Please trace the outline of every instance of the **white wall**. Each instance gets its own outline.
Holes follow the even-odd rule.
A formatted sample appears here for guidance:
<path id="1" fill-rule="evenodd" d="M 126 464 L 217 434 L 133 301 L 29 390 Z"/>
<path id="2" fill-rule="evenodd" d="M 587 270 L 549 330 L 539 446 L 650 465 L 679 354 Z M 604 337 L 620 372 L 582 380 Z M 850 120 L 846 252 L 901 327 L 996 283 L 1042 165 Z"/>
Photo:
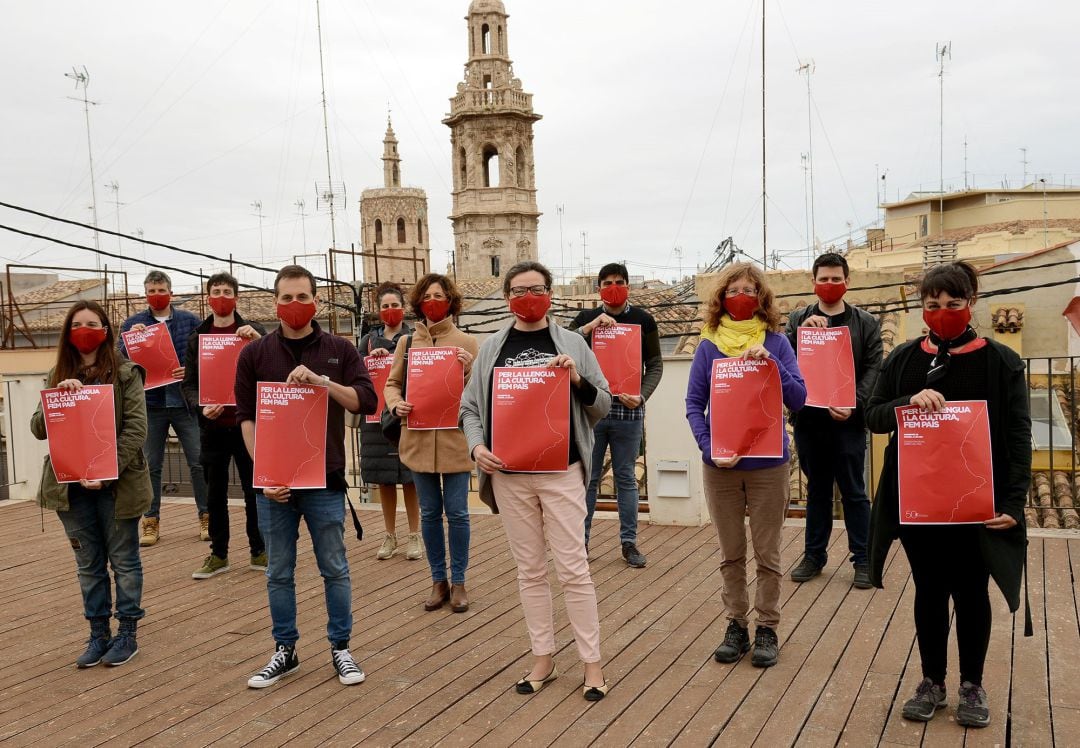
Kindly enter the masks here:
<path id="1" fill-rule="evenodd" d="M 44 458 L 48 453 L 47 441 L 37 440 L 30 432 L 29 423 L 40 399 L 39 391 L 45 387 L 46 372 L 4 376 L 0 383 L 4 390 L 4 428 L 7 436 L 6 447 L 8 469 L 9 495 L 11 499 L 34 499 L 37 495 Z"/>

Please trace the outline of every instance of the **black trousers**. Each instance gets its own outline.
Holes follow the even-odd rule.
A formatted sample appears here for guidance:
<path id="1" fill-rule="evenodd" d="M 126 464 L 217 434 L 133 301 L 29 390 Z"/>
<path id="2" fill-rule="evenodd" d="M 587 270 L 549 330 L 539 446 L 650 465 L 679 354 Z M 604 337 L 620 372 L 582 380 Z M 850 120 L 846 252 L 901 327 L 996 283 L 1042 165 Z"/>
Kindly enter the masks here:
<path id="1" fill-rule="evenodd" d="M 910 564 L 915 585 L 914 615 L 923 675 L 937 684 L 945 684 L 949 630 L 949 600 L 951 596 L 954 605 L 961 680 L 981 685 L 992 625 L 992 614 L 988 591 L 989 573 L 978 545 L 978 533 L 985 532 L 982 527 L 974 525 L 936 526 L 901 526 L 900 538 Z"/>
<path id="2" fill-rule="evenodd" d="M 204 426 L 201 430 L 201 459 L 208 487 L 207 503 L 209 516 L 209 531 L 211 538 L 211 552 L 220 558 L 227 558 L 230 538 L 228 503 L 229 465 L 231 460 L 235 463 L 240 479 L 245 501 L 246 529 L 251 556 L 260 554 L 266 549 L 258 525 L 256 497 L 252 486 L 253 462 L 245 446 L 240 426 L 217 428 Z"/>

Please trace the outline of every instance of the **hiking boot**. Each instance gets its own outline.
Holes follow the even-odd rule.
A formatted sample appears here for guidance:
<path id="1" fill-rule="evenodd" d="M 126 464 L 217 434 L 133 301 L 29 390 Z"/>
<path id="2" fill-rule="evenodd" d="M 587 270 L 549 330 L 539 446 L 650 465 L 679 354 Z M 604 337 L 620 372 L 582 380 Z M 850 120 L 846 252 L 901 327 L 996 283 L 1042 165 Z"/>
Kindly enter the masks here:
<path id="1" fill-rule="evenodd" d="M 915 721 L 926 722 L 933 718 L 937 710 L 946 707 L 946 696 L 944 687 L 933 683 L 930 678 L 923 678 L 916 688 L 914 696 L 905 702 L 902 711 L 903 718 Z"/>
<path id="2" fill-rule="evenodd" d="M 772 628 L 758 625 L 756 631 L 751 663 L 754 667 L 765 668 L 775 665 L 778 657 L 778 638 L 776 633 Z"/>
<path id="3" fill-rule="evenodd" d="M 633 568 L 644 568 L 646 565 L 646 558 L 637 548 L 635 543 L 631 542 L 622 542 L 622 554 L 628 565 Z"/>
<path id="4" fill-rule="evenodd" d="M 393 556 L 397 546 L 396 535 L 389 533 L 387 533 L 381 546 L 376 556 L 378 560 L 385 560 L 389 559 Z"/>
<path id="5" fill-rule="evenodd" d="M 823 568 L 816 564 L 805 555 L 801 561 L 791 572 L 790 577 L 794 582 L 801 583 L 808 581 L 821 574 Z"/>
<path id="6" fill-rule="evenodd" d="M 728 625 L 723 642 L 714 652 L 714 659 L 718 662 L 728 664 L 736 662 L 750 649 L 750 642 L 747 628 L 742 626 L 734 620 L 730 620 Z"/>
<path id="7" fill-rule="evenodd" d="M 249 688 L 264 688 L 272 685 L 282 678 L 297 672 L 299 668 L 299 661 L 293 645 L 278 644 L 275 652 L 266 667 L 248 679 L 247 684 Z"/>
<path id="8" fill-rule="evenodd" d="M 981 728 L 988 726 L 990 722 L 990 716 L 986 691 L 979 685 L 964 680 L 959 689 L 959 702 L 956 712 L 956 723 L 966 727 Z"/>
<path id="9" fill-rule="evenodd" d="M 206 579 L 229 570 L 230 566 L 227 558 L 221 558 L 211 554 L 206 557 L 201 567 L 191 574 L 193 579 Z"/>
<path id="10" fill-rule="evenodd" d="M 155 545 L 158 541 L 160 536 L 159 529 L 159 518 L 153 517 L 145 517 L 142 522 L 142 529 L 139 544 L 143 547 Z"/>
<path id="11" fill-rule="evenodd" d="M 869 589 L 873 587 L 871 582 L 869 565 L 866 563 L 856 563 L 854 566 L 854 571 L 853 586 L 858 589 Z"/>
<path id="12" fill-rule="evenodd" d="M 209 524 L 209 513 L 199 513 L 199 524 L 200 528 L 199 533 L 199 537 L 200 541 L 210 541 Z"/>
<path id="13" fill-rule="evenodd" d="M 97 665 L 108 650 L 111 643 L 111 633 L 109 617 L 98 617 L 90 619 L 91 630 L 90 637 L 87 641 L 87 647 L 83 654 L 76 659 L 76 667 L 82 669 L 92 667 Z"/>
<path id="14" fill-rule="evenodd" d="M 339 648 L 335 645 L 331 647 L 332 662 L 337 672 L 339 682 L 344 685 L 353 685 L 365 681 L 365 674 L 349 652 L 346 642 L 344 647 Z"/>
<path id="15" fill-rule="evenodd" d="M 266 572 L 268 563 L 268 557 L 265 550 L 257 554 L 252 554 L 250 558 L 249 569 L 256 571 Z"/>
<path id="16" fill-rule="evenodd" d="M 129 618 L 121 618 L 117 635 L 111 641 L 108 650 L 101 658 L 101 662 L 107 666 L 118 666 L 127 662 L 135 656 L 138 652 L 136 637 L 137 619 Z"/>
<path id="17" fill-rule="evenodd" d="M 406 553 L 406 560 L 418 560 L 422 558 L 423 552 L 419 533 L 410 533 L 407 537 L 408 543 Z"/>

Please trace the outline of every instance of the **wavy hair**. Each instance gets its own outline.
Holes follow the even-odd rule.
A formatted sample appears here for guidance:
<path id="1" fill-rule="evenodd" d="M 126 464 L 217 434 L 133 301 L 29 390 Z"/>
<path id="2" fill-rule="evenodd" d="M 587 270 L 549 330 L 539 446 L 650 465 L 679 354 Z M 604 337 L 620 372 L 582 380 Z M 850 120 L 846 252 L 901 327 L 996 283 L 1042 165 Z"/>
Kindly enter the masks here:
<path id="1" fill-rule="evenodd" d="M 759 308 L 755 314 L 765 322 L 769 331 L 776 332 L 780 329 L 781 315 L 775 301 L 774 293 L 768 285 L 765 273 L 758 267 L 750 263 L 736 263 L 728 266 L 722 270 L 718 277 L 716 288 L 706 305 L 704 316 L 705 327 L 719 328 L 721 317 L 725 314 L 724 302 L 726 291 L 731 284 L 738 280 L 747 279 L 757 287 Z"/>

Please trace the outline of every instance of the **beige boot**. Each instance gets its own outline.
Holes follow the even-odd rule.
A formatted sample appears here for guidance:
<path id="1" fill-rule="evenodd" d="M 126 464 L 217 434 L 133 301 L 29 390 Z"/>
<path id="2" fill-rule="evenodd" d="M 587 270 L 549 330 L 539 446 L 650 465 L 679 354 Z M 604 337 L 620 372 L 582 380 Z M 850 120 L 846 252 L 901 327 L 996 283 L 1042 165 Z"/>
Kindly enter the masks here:
<path id="1" fill-rule="evenodd" d="M 387 533 L 377 555 L 377 560 L 386 560 L 392 557 L 397 547 L 396 535 L 389 533 Z"/>
<path id="2" fill-rule="evenodd" d="M 406 554 L 406 560 L 418 560 L 422 558 L 423 554 L 420 536 L 419 533 L 410 533 L 407 537 L 408 542 Z"/>
<path id="3" fill-rule="evenodd" d="M 159 519 L 155 518 L 145 517 L 142 523 L 142 533 L 140 539 L 140 546 L 145 547 L 155 545 L 158 541 L 160 536 L 159 529 Z"/>
<path id="4" fill-rule="evenodd" d="M 210 541 L 209 524 L 209 513 L 199 513 L 199 527 L 200 525 L 199 537 L 201 541 Z"/>

